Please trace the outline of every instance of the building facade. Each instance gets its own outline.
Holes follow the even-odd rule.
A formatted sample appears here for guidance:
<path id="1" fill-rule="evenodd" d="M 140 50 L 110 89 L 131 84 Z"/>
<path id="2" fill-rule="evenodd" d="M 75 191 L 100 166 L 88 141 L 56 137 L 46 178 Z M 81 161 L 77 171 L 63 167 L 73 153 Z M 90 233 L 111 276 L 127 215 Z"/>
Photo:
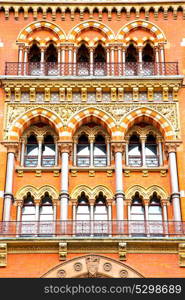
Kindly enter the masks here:
<path id="1" fill-rule="evenodd" d="M 126 1 L 31 1 L 1 0 L 0 15 L 0 82 L 1 108 L 0 127 L 0 179 L 0 277 L 129 277 L 185 277 L 185 121 L 184 86 L 185 64 L 185 5 L 180 1 Z"/>

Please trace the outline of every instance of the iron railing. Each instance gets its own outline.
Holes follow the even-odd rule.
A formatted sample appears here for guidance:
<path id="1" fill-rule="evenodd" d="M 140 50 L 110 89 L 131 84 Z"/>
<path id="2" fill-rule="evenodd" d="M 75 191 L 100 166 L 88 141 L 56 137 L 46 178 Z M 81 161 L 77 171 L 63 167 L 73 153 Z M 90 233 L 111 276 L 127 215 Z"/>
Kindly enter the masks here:
<path id="1" fill-rule="evenodd" d="M 159 165 L 159 156 L 157 155 L 146 155 L 145 158 L 146 162 L 146 166 L 149 167 L 158 167 Z M 142 156 L 135 156 L 129 155 L 128 158 L 128 165 L 134 167 L 141 167 L 143 165 Z"/>
<path id="2" fill-rule="evenodd" d="M 50 156 L 52 155 L 48 156 L 44 155 L 41 157 L 41 165 L 44 167 L 51 167 L 55 165 L 55 156 Z"/>
<path id="3" fill-rule="evenodd" d="M 42 221 L 38 222 L 34 221 L 10 221 L 6 222 L 4 221 L 0 222 L 0 237 L 35 237 L 39 236 L 44 237 L 61 237 L 65 236 L 69 237 L 73 236 L 80 237 L 145 237 L 143 238 L 152 237 L 180 237 L 185 236 L 185 222 L 165 221 L 133 221 L 123 220 L 119 221 L 115 220 L 107 221 L 74 221 L 71 220 L 67 221 Z"/>
<path id="4" fill-rule="evenodd" d="M 18 62 L 5 62 L 5 75 L 33 76 L 152 76 L 165 75 L 163 76 L 172 75 L 178 75 L 178 63 L 176 62 L 155 63 L 151 62 L 146 62 L 140 63 L 136 62 L 120 63 L 104 63 L 100 62 L 91 64 L 86 62 L 76 63 L 63 63 L 43 62 L 45 63 L 35 62 L 24 63 Z"/>

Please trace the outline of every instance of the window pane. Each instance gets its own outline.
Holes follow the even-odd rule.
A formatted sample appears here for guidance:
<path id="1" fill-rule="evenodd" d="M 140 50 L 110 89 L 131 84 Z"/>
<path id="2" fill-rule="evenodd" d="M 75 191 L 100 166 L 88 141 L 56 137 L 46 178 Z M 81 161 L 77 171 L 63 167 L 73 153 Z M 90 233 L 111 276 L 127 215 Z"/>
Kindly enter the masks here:
<path id="1" fill-rule="evenodd" d="M 155 145 L 147 145 L 146 143 L 146 147 L 145 151 L 146 155 L 150 155 L 154 156 L 157 155 L 157 146 Z"/>
<path id="2" fill-rule="evenodd" d="M 50 156 L 51 154 L 51 156 L 55 155 L 55 145 L 53 144 L 46 144 L 48 145 L 43 145 L 42 155 L 45 155 L 48 156 L 46 155 Z"/>
<path id="3" fill-rule="evenodd" d="M 132 156 L 139 155 L 141 154 L 140 145 L 131 145 L 130 143 L 129 148 L 129 155 L 134 155 Z"/>
<path id="4" fill-rule="evenodd" d="M 95 144 L 94 149 L 94 155 L 106 155 L 106 146 L 104 145 L 99 145 Z"/>
<path id="5" fill-rule="evenodd" d="M 34 156 L 34 155 L 38 155 L 38 145 L 37 144 L 35 145 L 27 145 L 27 155 Z"/>
<path id="6" fill-rule="evenodd" d="M 144 210 L 143 206 L 132 206 L 131 209 L 131 213 L 134 214 L 144 214 Z"/>
<path id="7" fill-rule="evenodd" d="M 84 155 L 82 156 L 86 155 L 89 155 L 90 153 L 89 145 L 78 145 L 77 147 L 77 151 L 78 155 Z"/>
<path id="8" fill-rule="evenodd" d="M 25 206 L 24 208 L 23 206 L 22 213 L 24 215 L 35 214 L 35 206 Z"/>
<path id="9" fill-rule="evenodd" d="M 42 206 L 40 209 L 40 214 L 53 214 L 53 207 L 51 206 Z"/>

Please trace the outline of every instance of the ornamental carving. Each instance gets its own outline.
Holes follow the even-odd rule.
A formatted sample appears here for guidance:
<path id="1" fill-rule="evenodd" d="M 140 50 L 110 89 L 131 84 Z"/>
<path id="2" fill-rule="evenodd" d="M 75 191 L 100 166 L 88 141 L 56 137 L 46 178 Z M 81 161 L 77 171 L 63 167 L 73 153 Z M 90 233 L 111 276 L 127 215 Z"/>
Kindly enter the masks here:
<path id="1" fill-rule="evenodd" d="M 179 129 L 177 109 L 177 103 L 146 103 L 143 105 L 140 103 L 117 103 L 116 105 L 111 103 L 109 104 L 102 104 L 96 103 L 96 107 L 102 111 L 106 112 L 107 114 L 111 115 L 114 120 L 116 125 L 119 125 L 119 122 L 130 112 L 139 109 L 143 106 L 147 108 L 151 109 L 159 113 L 165 117 L 170 123 L 173 126 L 174 130 L 178 132 Z M 59 116 L 64 125 L 66 125 L 70 118 L 76 113 L 87 108 L 91 107 L 91 105 L 83 104 L 78 105 L 74 103 L 68 104 L 41 104 L 43 105 L 35 104 L 17 104 L 19 103 L 13 104 L 11 103 L 7 105 L 7 113 L 5 114 L 6 118 L 5 129 L 8 130 L 11 126 L 14 121 L 20 116 L 25 113 L 29 110 L 37 108 L 41 108 L 46 109 L 53 112 Z M 5 133 L 5 140 L 7 136 L 7 133 Z"/>
<path id="2" fill-rule="evenodd" d="M 97 256 L 90 256 L 86 258 L 86 262 L 88 273 L 88 277 L 92 278 L 97 276 L 97 273 L 99 265 L 100 258 Z"/>
<path id="3" fill-rule="evenodd" d="M 82 263 L 78 262 L 74 264 L 74 269 L 76 272 L 80 272 L 82 269 Z"/>
<path id="4" fill-rule="evenodd" d="M 128 272 L 125 270 L 121 270 L 120 273 L 120 278 L 127 278 L 128 276 Z"/>
<path id="5" fill-rule="evenodd" d="M 66 271 L 64 270 L 59 270 L 57 273 L 57 277 L 60 278 L 65 278 L 66 276 Z"/>
<path id="6" fill-rule="evenodd" d="M 112 268 L 112 267 L 111 263 L 106 263 L 103 265 L 103 269 L 107 272 L 109 272 Z"/>

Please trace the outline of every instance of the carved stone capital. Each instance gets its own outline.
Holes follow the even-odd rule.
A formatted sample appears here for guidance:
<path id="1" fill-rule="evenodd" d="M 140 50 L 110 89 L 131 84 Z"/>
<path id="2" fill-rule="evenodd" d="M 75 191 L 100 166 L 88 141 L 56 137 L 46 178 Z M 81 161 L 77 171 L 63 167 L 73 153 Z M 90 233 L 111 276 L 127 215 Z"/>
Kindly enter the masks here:
<path id="1" fill-rule="evenodd" d="M 60 153 L 69 153 L 69 155 L 72 150 L 72 143 L 70 142 L 58 142 L 58 146 L 60 151 L 62 152 Z"/>
<path id="2" fill-rule="evenodd" d="M 182 142 L 183 141 L 179 141 L 180 140 L 176 141 L 173 141 L 165 142 L 165 151 L 168 153 L 172 152 L 176 152 L 178 147 L 179 147 Z"/>
<path id="3" fill-rule="evenodd" d="M 113 142 L 111 143 L 112 147 L 113 153 L 115 153 L 119 152 L 124 153 L 125 149 L 125 143 L 123 142 Z"/>
<path id="4" fill-rule="evenodd" d="M 2 141 L 1 144 L 2 144 L 7 148 L 7 152 L 10 153 L 14 153 L 14 154 L 18 151 L 18 147 L 19 143 L 18 142 L 14 142 Z"/>

